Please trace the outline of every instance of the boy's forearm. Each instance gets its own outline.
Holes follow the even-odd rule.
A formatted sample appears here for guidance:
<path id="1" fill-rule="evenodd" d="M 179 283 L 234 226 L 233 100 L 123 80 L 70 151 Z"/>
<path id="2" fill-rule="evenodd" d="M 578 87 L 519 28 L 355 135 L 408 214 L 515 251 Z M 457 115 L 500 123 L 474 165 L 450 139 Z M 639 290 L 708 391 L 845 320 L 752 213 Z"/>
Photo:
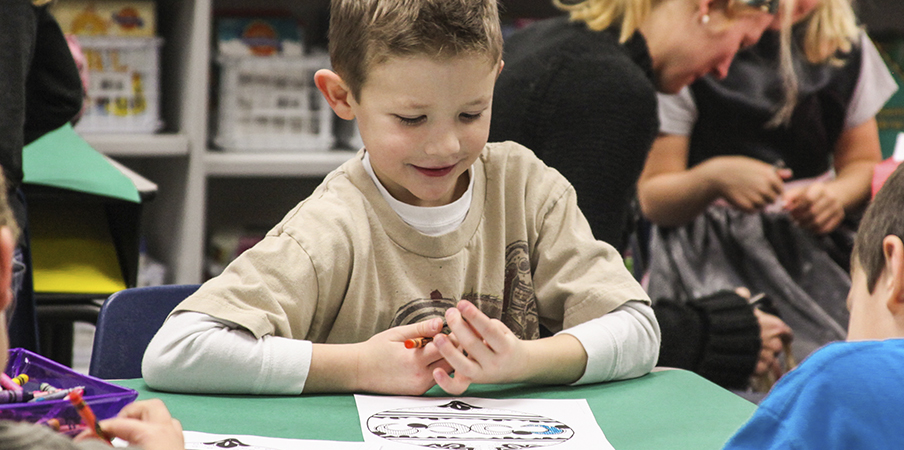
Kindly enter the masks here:
<path id="1" fill-rule="evenodd" d="M 358 344 L 313 344 L 312 358 L 309 373 L 302 393 L 345 392 L 354 392 L 362 390 L 358 377 Z"/>
<path id="2" fill-rule="evenodd" d="M 562 334 L 533 341 L 525 341 L 525 345 L 529 345 L 530 353 L 529 361 L 525 364 L 524 382 L 543 384 L 570 384 L 581 378 L 584 373 L 587 362 L 587 354 L 581 342 L 573 336 L 566 334 Z"/>

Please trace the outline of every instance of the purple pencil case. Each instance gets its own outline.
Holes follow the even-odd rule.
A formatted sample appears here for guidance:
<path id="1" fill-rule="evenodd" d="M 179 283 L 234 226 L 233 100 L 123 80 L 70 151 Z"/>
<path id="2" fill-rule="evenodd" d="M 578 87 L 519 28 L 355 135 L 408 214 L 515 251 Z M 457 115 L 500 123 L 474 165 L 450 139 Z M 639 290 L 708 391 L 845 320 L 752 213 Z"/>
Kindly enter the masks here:
<path id="1" fill-rule="evenodd" d="M 40 383 L 47 383 L 59 389 L 66 389 L 80 386 L 84 387 L 83 399 L 94 412 L 97 419 L 102 420 L 116 416 L 122 408 L 136 399 L 138 395 L 137 391 L 109 383 L 98 378 L 76 372 L 69 368 L 40 355 L 21 348 L 9 349 L 9 360 L 5 373 L 13 378 L 21 374 L 28 374 L 29 380 L 24 388 L 28 390 L 37 390 Z M 40 423 L 52 419 L 57 419 L 63 422 L 79 423 L 79 416 L 67 398 L 29 403 L 16 403 L 0 404 L 0 420 L 8 420 L 22 422 Z"/>

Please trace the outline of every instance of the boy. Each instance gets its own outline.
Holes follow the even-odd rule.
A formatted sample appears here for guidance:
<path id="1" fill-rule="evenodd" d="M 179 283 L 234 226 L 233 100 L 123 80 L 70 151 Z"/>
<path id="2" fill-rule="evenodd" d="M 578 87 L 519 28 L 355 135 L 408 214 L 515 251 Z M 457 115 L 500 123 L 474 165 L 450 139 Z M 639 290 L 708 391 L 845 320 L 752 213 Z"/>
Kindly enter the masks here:
<path id="1" fill-rule="evenodd" d="M 830 344 L 812 354 L 799 366 L 781 379 L 750 419 L 726 445 L 725 449 L 851 449 L 870 448 L 883 449 L 900 448 L 904 438 L 900 425 L 904 412 L 904 392 L 901 388 L 904 373 L 904 245 L 904 164 L 888 178 L 868 208 L 860 224 L 852 256 L 852 285 L 847 299 L 850 312 L 847 342 Z"/>
<path id="2" fill-rule="evenodd" d="M 311 196 L 296 207 L 261 241 L 179 306 L 150 343 L 143 360 L 143 376 L 151 388 L 188 392 L 293 394 L 315 392 L 362 392 L 420 395 L 436 384 L 453 396 L 464 392 L 471 383 L 586 383 L 645 375 L 656 363 L 660 332 L 647 297 L 610 245 L 595 240 L 567 181 L 516 143 L 487 144 L 493 87 L 501 66 L 502 43 L 496 0 L 334 0 L 331 7 L 330 50 L 334 71 L 320 70 L 314 80 L 339 118 L 356 119 L 366 148 L 327 177 Z M 403 342 L 416 337 L 434 338 L 422 348 L 408 349 Z"/>
<path id="3" fill-rule="evenodd" d="M 117 418 L 101 421 L 100 426 L 106 433 L 127 441 L 145 450 L 175 450 L 184 448 L 181 424 L 171 417 L 164 404 L 157 399 L 137 402 L 125 406 Z M 78 444 L 45 426 L 7 421 L 0 421 L 0 448 L 5 449 L 38 450 L 93 450 L 112 448 L 101 440 L 89 438 L 94 435 L 87 431 L 77 438 Z M 9 347 L 6 312 L 12 302 L 13 294 L 11 290 L 13 255 L 19 231 L 11 209 L 7 201 L 5 178 L 0 171 L 0 372 L 7 366 Z"/>

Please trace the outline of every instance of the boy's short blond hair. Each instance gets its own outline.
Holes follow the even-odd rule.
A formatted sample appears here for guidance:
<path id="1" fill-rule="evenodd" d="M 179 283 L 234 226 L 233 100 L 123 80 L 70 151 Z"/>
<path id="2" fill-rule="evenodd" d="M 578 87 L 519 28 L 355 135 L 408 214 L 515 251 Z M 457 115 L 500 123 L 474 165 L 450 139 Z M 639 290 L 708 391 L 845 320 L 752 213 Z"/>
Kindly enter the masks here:
<path id="1" fill-rule="evenodd" d="M 391 57 L 421 55 L 439 58 L 446 58 L 465 54 L 486 56 L 490 63 L 495 64 L 501 60 L 503 43 L 496 0 L 331 0 L 329 38 L 329 50 L 333 69 L 340 75 L 355 98 L 360 102 L 360 92 L 367 80 L 367 75 L 374 65 L 381 63 Z"/>
<path id="2" fill-rule="evenodd" d="M 868 292 L 872 293 L 880 276 L 885 268 L 885 260 L 882 242 L 886 236 L 895 235 L 904 241 L 904 164 L 900 164 L 893 173 L 889 176 L 868 207 L 862 219 L 855 238 L 852 256 L 852 268 L 858 262 L 863 269 L 866 276 Z"/>

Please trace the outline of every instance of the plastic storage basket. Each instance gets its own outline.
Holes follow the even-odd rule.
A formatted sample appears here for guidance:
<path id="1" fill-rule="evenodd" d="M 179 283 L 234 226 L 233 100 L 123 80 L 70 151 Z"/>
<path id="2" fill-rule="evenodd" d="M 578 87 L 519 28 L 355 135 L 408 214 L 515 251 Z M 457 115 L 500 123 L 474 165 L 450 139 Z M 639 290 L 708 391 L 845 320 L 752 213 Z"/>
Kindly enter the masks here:
<path id="1" fill-rule="evenodd" d="M 260 57 L 247 56 L 243 57 L 218 57 L 220 67 L 218 116 L 214 144 L 225 151 L 325 151 L 330 149 L 333 143 L 332 124 L 334 115 L 314 84 L 314 73 L 319 69 L 329 67 L 328 58 L 318 56 L 296 57 Z"/>
<path id="2" fill-rule="evenodd" d="M 138 395 L 137 391 L 109 383 L 97 378 L 75 372 L 71 369 L 25 349 L 18 348 L 9 350 L 9 361 L 6 372 L 11 378 L 23 373 L 29 375 L 29 381 L 25 388 L 45 382 L 57 388 L 65 389 L 84 385 L 84 400 L 93 410 L 98 420 L 114 417 L 122 408 L 136 399 Z M 52 419 L 60 419 L 61 423 L 70 422 L 79 423 L 79 416 L 68 400 L 63 399 L 29 403 L 18 403 L 0 404 L 0 420 L 7 420 L 36 423 Z"/>
<path id="3" fill-rule="evenodd" d="M 89 72 L 88 104 L 82 117 L 76 126 L 76 130 L 87 133 L 152 133 L 160 129 L 159 82 L 159 50 L 163 39 L 154 37 L 142 38 L 91 36 L 79 36 L 78 40 L 86 56 Z"/>

